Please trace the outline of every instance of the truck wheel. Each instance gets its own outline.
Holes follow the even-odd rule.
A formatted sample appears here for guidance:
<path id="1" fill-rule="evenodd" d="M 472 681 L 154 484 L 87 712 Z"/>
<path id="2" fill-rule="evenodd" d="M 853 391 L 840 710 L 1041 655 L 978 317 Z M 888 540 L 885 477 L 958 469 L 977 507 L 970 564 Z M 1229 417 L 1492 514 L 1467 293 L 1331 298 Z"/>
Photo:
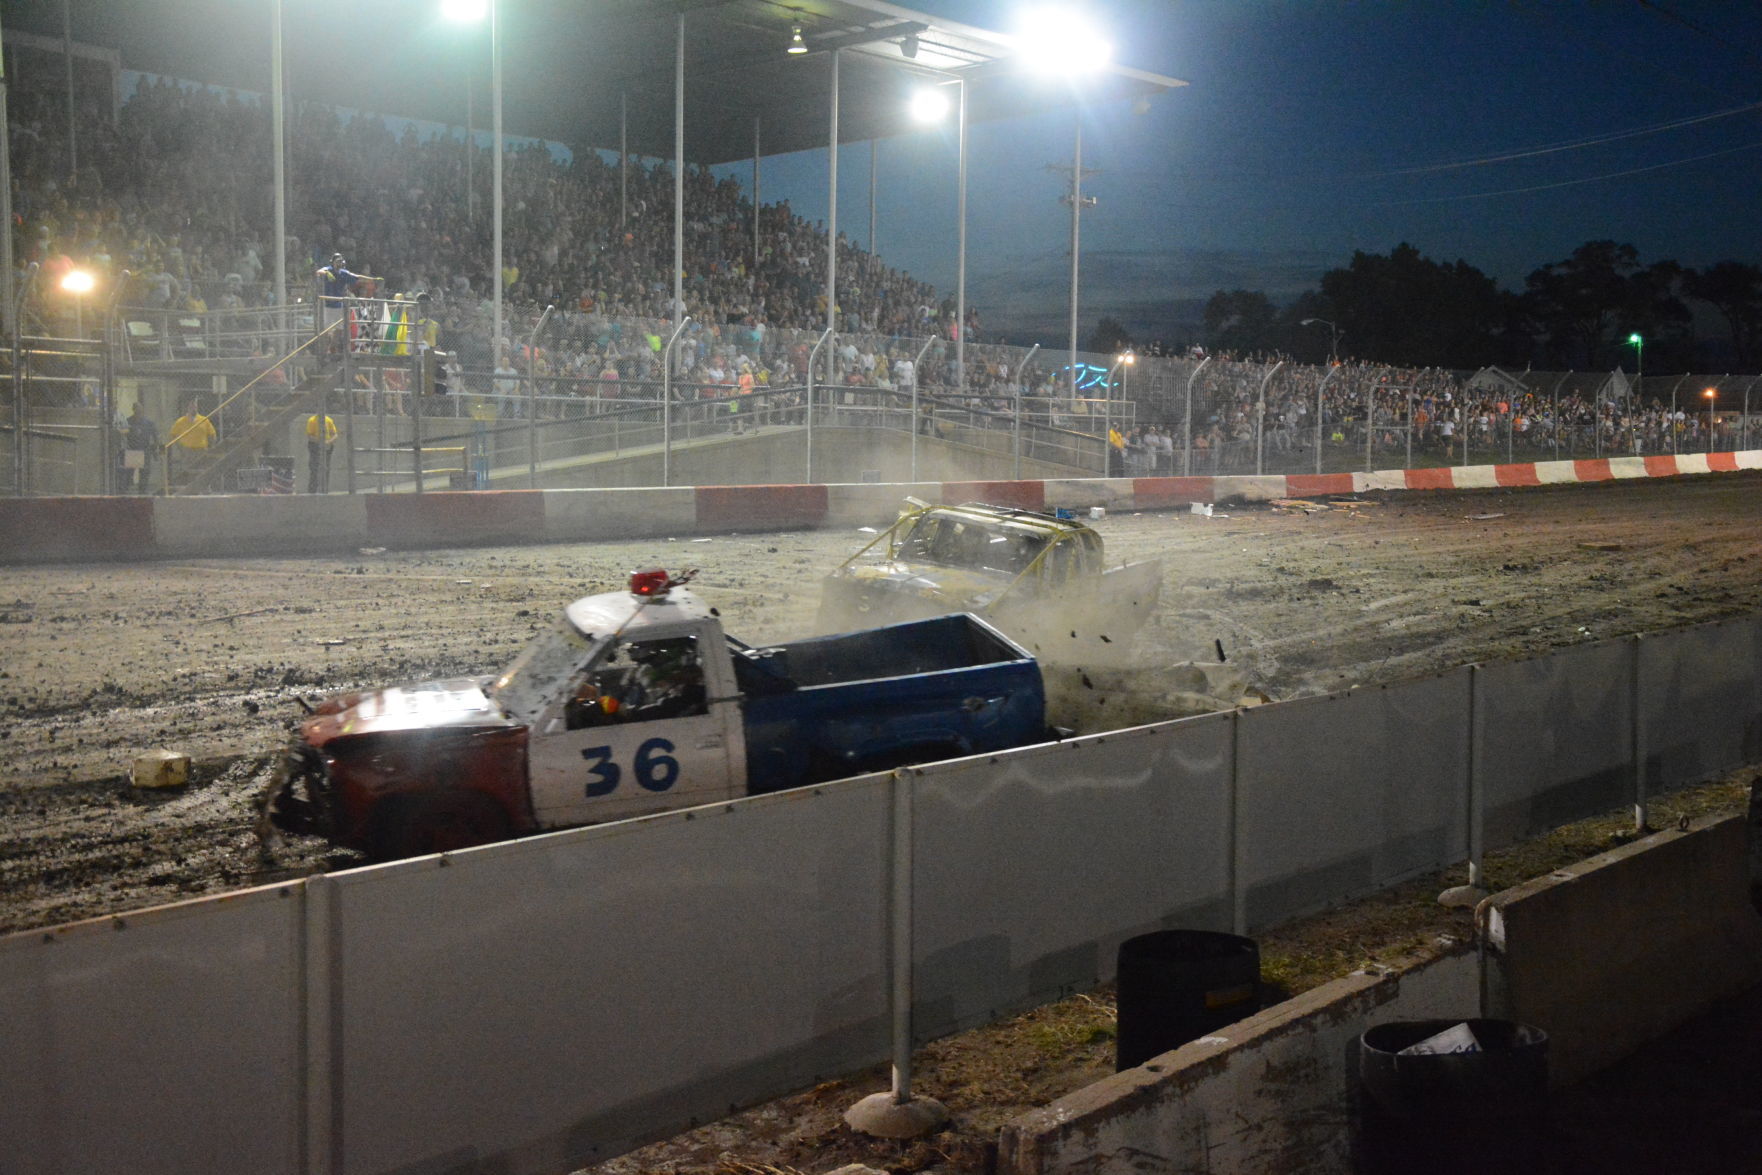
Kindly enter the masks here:
<path id="1" fill-rule="evenodd" d="M 507 838 L 510 826 L 504 810 L 490 798 L 471 792 L 442 795 L 402 798 L 381 803 L 375 814 L 367 839 L 370 856 L 383 861 L 451 851 Z"/>

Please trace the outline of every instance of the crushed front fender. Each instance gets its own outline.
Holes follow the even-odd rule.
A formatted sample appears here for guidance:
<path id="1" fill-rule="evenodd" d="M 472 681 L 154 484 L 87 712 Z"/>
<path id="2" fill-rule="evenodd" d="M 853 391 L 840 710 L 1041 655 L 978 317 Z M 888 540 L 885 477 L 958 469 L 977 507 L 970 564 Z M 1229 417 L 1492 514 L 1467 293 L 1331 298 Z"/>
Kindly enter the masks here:
<path id="1" fill-rule="evenodd" d="M 324 756 L 315 748 L 303 744 L 289 749 L 282 756 L 274 777 L 261 798 L 257 832 L 265 846 L 274 842 L 278 831 L 334 839 L 336 829 L 334 789 Z"/>

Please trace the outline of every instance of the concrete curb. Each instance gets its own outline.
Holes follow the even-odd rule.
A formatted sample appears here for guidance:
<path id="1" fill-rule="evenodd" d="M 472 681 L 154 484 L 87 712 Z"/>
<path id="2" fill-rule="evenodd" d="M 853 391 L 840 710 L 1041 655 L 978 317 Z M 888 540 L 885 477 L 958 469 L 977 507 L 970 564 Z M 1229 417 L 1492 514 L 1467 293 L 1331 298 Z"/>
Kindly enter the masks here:
<path id="1" fill-rule="evenodd" d="M 1703 819 L 1684 831 L 1661 832 L 1488 898 L 1476 910 L 1485 951 L 1461 946 L 1439 957 L 1340 979 L 1022 1116 L 1000 1130 L 997 1171 L 1002 1175 L 1111 1170 L 1206 1171 L 1349 1170 L 1357 1037 L 1374 1024 L 1400 1020 L 1489 1016 L 1535 1025 L 1550 1033 L 1550 1080 L 1568 1085 L 1669 1031 L 1719 1000 L 1762 980 L 1762 921 L 1750 905 L 1745 815 Z"/>
<path id="2" fill-rule="evenodd" d="M 1361 972 L 1332 982 L 1019 1117 L 999 1131 L 997 1175 L 1042 1175 L 1053 1172 L 1126 1171 L 1348 1171 L 1357 1037 L 1377 1022 L 1462 1016 L 1477 1003 L 1478 969 L 1472 947 L 1458 946 L 1441 955 L 1374 974 Z"/>
<path id="3" fill-rule="evenodd" d="M 1609 1065 L 1723 999 L 1762 982 L 1762 920 L 1750 904 L 1746 816 L 1704 818 L 1684 831 L 1660 832 L 1485 899 L 1476 910 L 1477 925 L 1486 949 L 1486 1015 L 1537 1025 L 1550 1033 L 1550 1073 L 1556 1084 L 1570 1084 Z"/>
<path id="4" fill-rule="evenodd" d="M 907 494 L 940 504 L 979 501 L 1036 510 L 1101 506 L 1113 512 L 1180 509 L 1194 503 L 1260 501 L 1384 490 L 1512 488 L 1762 469 L 1762 451 L 1309 475 L 1157 477 L 984 481 L 488 491 L 308 496 L 99 497 L 15 499 L 0 516 L 0 564 L 273 554 L 343 553 L 364 545 L 404 548 L 491 545 L 887 524 Z"/>

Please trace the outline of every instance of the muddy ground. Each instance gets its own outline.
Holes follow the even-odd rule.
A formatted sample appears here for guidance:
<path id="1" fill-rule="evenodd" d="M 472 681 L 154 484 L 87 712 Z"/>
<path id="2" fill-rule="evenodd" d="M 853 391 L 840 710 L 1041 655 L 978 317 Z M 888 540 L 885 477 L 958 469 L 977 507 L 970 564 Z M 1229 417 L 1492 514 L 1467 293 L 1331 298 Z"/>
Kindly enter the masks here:
<path id="1" fill-rule="evenodd" d="M 0 932 L 34 927 L 209 893 L 359 860 L 315 843 L 287 845 L 266 860 L 253 833 L 255 798 L 298 713 L 296 697 L 404 679 L 493 671 L 574 597 L 615 587 L 636 566 L 698 567 L 698 592 L 719 607 L 729 631 L 757 644 L 811 632 L 820 577 L 868 537 L 853 529 L 437 552 L 370 551 L 335 559 L 254 559 L 5 569 L 0 601 Z M 1050 673 L 1055 720 L 1087 732 L 1191 713 L 1190 683 L 1167 671 L 1172 662 L 1225 658 L 1276 699 L 1404 679 L 1474 661 L 1522 657 L 1548 648 L 1722 617 L 1762 607 L 1762 476 L 1746 473 L 1634 483 L 1518 490 L 1367 495 L 1313 512 L 1225 505 L 1211 518 L 1182 513 L 1112 514 L 1096 523 L 1113 559 L 1164 559 L 1163 604 L 1115 667 L 1089 661 Z M 177 792 L 133 791 L 126 776 L 136 754 L 159 747 L 193 755 L 193 784 Z"/>

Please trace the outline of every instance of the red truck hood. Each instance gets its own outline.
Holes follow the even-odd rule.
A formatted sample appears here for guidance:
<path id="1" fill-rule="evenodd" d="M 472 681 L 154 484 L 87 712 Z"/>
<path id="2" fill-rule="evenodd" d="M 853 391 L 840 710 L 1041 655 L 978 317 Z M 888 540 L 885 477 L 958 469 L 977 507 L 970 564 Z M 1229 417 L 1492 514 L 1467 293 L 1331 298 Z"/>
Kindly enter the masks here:
<path id="1" fill-rule="evenodd" d="M 489 678 L 462 678 L 340 694 L 325 699 L 301 726 L 304 741 L 317 748 L 338 737 L 470 728 L 476 730 L 517 728 L 521 726 L 483 693 Z"/>

